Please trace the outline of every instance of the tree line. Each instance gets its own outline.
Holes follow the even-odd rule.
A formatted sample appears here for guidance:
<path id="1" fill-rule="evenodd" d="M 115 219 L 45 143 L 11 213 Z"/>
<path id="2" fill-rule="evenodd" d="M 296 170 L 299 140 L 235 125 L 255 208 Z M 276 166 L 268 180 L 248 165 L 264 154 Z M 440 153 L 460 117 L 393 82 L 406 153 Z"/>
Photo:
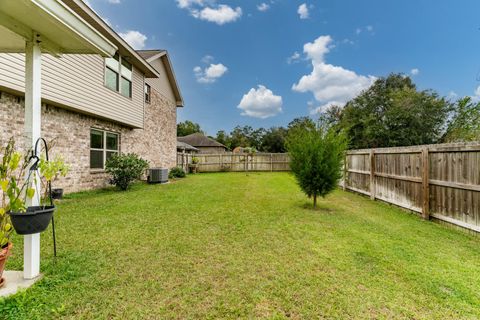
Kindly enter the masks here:
<path id="1" fill-rule="evenodd" d="M 286 152 L 286 140 L 289 132 L 298 127 L 310 127 L 327 126 L 338 133 L 342 132 L 346 135 L 349 149 L 389 147 L 456 142 L 476 141 L 480 140 L 480 103 L 469 96 L 453 101 L 439 95 L 432 90 L 419 90 L 410 77 L 400 74 L 391 74 L 386 77 L 377 79 L 373 85 L 358 96 L 347 103 L 343 108 L 339 106 L 331 106 L 315 119 L 308 117 L 296 118 L 285 127 L 272 127 L 268 129 L 262 128 L 255 129 L 250 126 L 237 126 L 229 133 L 223 130 L 217 132 L 216 136 L 211 137 L 232 150 L 237 147 L 251 147 L 262 152 Z M 186 121 L 178 124 L 177 129 L 178 136 L 184 136 L 193 133 L 202 131 L 199 125 L 190 121 Z"/>

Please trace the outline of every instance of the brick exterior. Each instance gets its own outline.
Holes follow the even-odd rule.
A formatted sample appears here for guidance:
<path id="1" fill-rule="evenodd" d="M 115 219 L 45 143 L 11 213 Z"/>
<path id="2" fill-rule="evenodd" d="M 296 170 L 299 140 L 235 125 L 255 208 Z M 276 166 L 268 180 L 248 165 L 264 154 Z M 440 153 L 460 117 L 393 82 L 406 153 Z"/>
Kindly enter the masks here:
<path id="1" fill-rule="evenodd" d="M 96 128 L 120 133 L 120 152 L 125 153 L 135 152 L 150 162 L 151 167 L 171 168 L 176 166 L 176 104 L 152 89 L 152 100 L 150 104 L 145 104 L 145 110 L 144 129 L 132 129 L 123 125 L 50 105 L 42 105 L 42 136 L 48 141 L 55 139 L 55 146 L 51 153 L 53 157 L 59 153 L 70 167 L 68 176 L 57 181 L 54 187 L 64 188 L 66 193 L 103 187 L 108 186 L 108 176 L 103 172 L 95 172 L 90 169 L 90 128 Z M 2 146 L 13 136 L 19 145 L 23 141 L 24 133 L 24 99 L 1 91 L 0 106 L 0 142 Z"/>

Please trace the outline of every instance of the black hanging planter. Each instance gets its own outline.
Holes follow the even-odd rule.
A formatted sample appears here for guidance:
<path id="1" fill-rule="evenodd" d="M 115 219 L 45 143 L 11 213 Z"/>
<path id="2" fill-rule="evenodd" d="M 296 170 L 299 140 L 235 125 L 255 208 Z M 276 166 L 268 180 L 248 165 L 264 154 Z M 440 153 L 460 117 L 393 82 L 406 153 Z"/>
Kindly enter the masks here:
<path id="1" fill-rule="evenodd" d="M 46 230 L 52 218 L 56 206 L 50 205 L 52 206 L 43 206 L 29 207 L 26 212 L 9 212 L 12 224 L 17 234 L 22 235 L 28 235 L 33 234 L 40 233 Z"/>
<path id="2" fill-rule="evenodd" d="M 54 249 L 54 256 L 57 256 L 54 216 L 55 206 L 53 200 L 51 181 L 48 181 L 48 191 L 49 205 L 37 206 L 32 206 L 27 208 L 26 212 L 7 212 L 10 216 L 12 224 L 17 234 L 22 235 L 28 235 L 40 233 L 46 230 L 51 220 L 52 224 L 52 229 Z M 26 184 L 27 186 L 33 172 L 38 171 L 38 167 L 40 160 L 38 156 L 38 146 L 41 141 L 44 144 L 46 161 L 49 161 L 48 146 L 46 140 L 40 137 L 35 143 L 35 147 L 29 160 L 34 162 L 30 168 Z M 59 189 L 61 191 L 61 196 L 63 196 L 63 189 Z"/>

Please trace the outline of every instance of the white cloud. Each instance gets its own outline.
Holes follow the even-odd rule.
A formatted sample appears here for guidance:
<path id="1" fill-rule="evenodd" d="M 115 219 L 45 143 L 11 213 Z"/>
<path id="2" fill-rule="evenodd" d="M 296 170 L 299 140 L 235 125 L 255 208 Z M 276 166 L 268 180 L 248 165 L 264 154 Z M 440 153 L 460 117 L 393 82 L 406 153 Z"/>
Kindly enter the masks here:
<path id="1" fill-rule="evenodd" d="M 361 27 L 356 28 L 355 33 L 356 35 L 360 35 L 363 31 L 365 31 L 371 35 L 374 35 L 374 27 L 371 25 L 369 25 L 363 28 Z"/>
<path id="2" fill-rule="evenodd" d="M 216 23 L 216 24 L 221 25 L 228 23 L 233 22 L 239 19 L 242 15 L 242 8 L 238 7 L 234 9 L 227 5 L 221 4 L 214 8 L 210 7 L 206 7 L 200 10 L 194 9 L 191 12 L 192 16 L 198 19 Z"/>
<path id="3" fill-rule="evenodd" d="M 475 89 L 474 94 L 475 95 L 470 96 L 473 101 L 476 102 L 480 102 L 480 86 L 479 86 Z M 451 98 L 456 98 L 457 96 L 455 92 L 455 96 Z"/>
<path id="4" fill-rule="evenodd" d="M 349 100 L 355 97 L 362 91 L 370 87 L 376 79 L 374 76 L 367 76 L 359 75 L 352 71 L 339 66 L 332 65 L 325 62 L 325 56 L 333 48 L 332 44 L 332 37 L 328 36 L 321 36 L 313 42 L 304 45 L 304 52 L 311 61 L 313 68 L 311 73 L 303 76 L 298 82 L 292 86 L 292 90 L 303 93 L 308 92 L 312 92 L 319 106 L 314 109 L 322 110 L 334 104 L 342 106 Z"/>
<path id="5" fill-rule="evenodd" d="M 288 58 L 287 59 L 287 63 L 289 64 L 296 63 L 300 60 L 301 56 L 300 53 L 296 52 L 295 52 Z"/>
<path id="6" fill-rule="evenodd" d="M 257 10 L 263 12 L 264 12 L 270 9 L 270 5 L 268 5 L 268 4 L 264 2 L 258 5 L 257 6 Z"/>
<path id="7" fill-rule="evenodd" d="M 419 74 L 420 72 L 421 71 L 417 68 L 413 68 L 412 70 L 411 68 L 410 74 L 413 76 L 415 76 Z"/>
<path id="8" fill-rule="evenodd" d="M 298 7 L 297 13 L 299 14 L 301 20 L 302 19 L 308 19 L 310 15 L 309 10 L 309 8 L 305 2 Z"/>
<path id="9" fill-rule="evenodd" d="M 147 36 L 139 32 L 139 31 L 130 30 L 124 33 L 119 33 L 120 36 L 131 46 L 135 49 L 138 50 L 145 48 L 145 43 L 148 38 Z"/>
<path id="10" fill-rule="evenodd" d="M 455 99 L 459 96 L 458 95 L 456 92 L 452 91 L 450 91 L 447 96 L 448 99 Z"/>
<path id="11" fill-rule="evenodd" d="M 205 84 L 217 82 L 216 81 L 220 78 L 228 71 L 227 67 L 220 63 L 218 64 L 211 64 L 203 69 L 199 66 L 197 66 L 193 69 L 197 82 Z"/>
<path id="12" fill-rule="evenodd" d="M 182 9 L 186 8 L 190 8 L 190 7 L 195 5 L 202 6 L 204 5 L 206 1 L 202 0 L 176 0 L 178 7 L 182 8 Z"/>
<path id="13" fill-rule="evenodd" d="M 228 5 L 222 4 L 216 4 L 215 0 L 176 0 L 177 4 L 179 8 L 188 10 L 194 18 L 206 21 L 215 23 L 221 25 L 228 23 L 233 22 L 239 19 L 242 15 L 242 11 L 241 7 L 234 8 Z"/>
<path id="14" fill-rule="evenodd" d="M 122 2 L 119 0 L 109 0 L 107 1 L 111 4 L 119 4 Z"/>
<path id="15" fill-rule="evenodd" d="M 201 60 L 203 63 L 208 64 L 212 62 L 213 60 L 214 62 L 214 57 L 210 55 L 205 55 L 207 56 L 204 56 Z"/>
<path id="16" fill-rule="evenodd" d="M 236 107 L 244 111 L 240 114 L 247 116 L 263 119 L 267 118 L 272 117 L 282 112 L 283 100 L 281 96 L 274 95 L 274 93 L 269 89 L 262 85 L 258 85 L 258 89 L 251 88 L 249 92 L 242 97 L 240 104 Z"/>

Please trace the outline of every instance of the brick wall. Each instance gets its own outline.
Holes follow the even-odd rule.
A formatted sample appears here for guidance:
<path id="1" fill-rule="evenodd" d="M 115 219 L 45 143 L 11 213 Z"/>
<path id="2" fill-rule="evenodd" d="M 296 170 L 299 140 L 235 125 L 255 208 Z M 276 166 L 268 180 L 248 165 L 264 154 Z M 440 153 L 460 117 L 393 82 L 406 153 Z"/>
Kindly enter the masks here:
<path id="1" fill-rule="evenodd" d="M 96 128 L 115 132 L 120 134 L 120 149 L 122 153 L 134 152 L 150 162 L 151 167 L 173 168 L 176 164 L 176 105 L 152 89 L 152 104 L 145 104 L 145 112 L 144 129 L 134 129 L 112 122 L 49 105 L 42 105 L 42 136 L 49 141 L 55 139 L 55 146 L 51 153 L 52 158 L 59 153 L 71 168 L 67 177 L 59 179 L 54 186 L 64 188 L 66 192 L 73 192 L 103 187 L 108 184 L 108 177 L 104 172 L 92 171 L 90 167 L 90 128 Z M 0 104 L 0 142 L 2 146 L 13 136 L 20 145 L 24 140 L 24 99 L 1 91 Z"/>

